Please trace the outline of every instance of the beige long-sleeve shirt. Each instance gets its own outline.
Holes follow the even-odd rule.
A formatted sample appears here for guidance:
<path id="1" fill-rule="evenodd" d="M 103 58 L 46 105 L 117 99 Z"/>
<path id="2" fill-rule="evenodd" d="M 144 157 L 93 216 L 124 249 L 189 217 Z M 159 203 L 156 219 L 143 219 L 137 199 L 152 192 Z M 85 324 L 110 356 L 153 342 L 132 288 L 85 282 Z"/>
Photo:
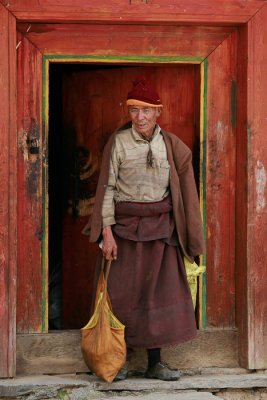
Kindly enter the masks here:
<path id="1" fill-rule="evenodd" d="M 122 201 L 145 202 L 150 202 L 159 201 L 166 197 L 169 193 L 170 166 L 167 157 L 166 148 L 160 127 L 157 125 L 150 143 L 136 132 L 133 127 L 119 132 L 116 136 L 111 155 L 109 177 L 105 192 L 102 209 L 102 217 L 103 227 L 115 224 L 114 210 L 116 203 Z M 149 150 L 149 146 L 151 146 L 154 162 L 153 167 L 147 166 L 147 155 Z"/>

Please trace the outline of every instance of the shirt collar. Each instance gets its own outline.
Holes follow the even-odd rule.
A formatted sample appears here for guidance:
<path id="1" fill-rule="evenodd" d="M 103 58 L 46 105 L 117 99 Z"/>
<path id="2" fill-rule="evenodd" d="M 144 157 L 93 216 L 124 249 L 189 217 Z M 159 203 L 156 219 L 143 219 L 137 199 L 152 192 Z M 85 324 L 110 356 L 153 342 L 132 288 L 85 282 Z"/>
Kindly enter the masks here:
<path id="1" fill-rule="evenodd" d="M 132 124 L 132 132 L 133 138 L 137 141 L 148 141 L 142 137 L 135 129 Z M 159 125 L 157 124 L 156 124 L 154 132 L 152 136 L 151 142 L 152 141 L 153 141 L 156 136 L 161 132 L 161 129 Z"/>

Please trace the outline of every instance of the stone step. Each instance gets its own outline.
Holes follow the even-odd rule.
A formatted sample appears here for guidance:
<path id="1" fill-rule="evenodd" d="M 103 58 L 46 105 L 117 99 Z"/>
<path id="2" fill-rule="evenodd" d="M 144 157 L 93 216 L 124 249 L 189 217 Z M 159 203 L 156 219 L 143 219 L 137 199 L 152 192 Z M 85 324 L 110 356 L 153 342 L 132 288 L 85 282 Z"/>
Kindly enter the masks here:
<path id="1" fill-rule="evenodd" d="M 110 397 L 111 400 L 220 400 L 219 398 L 208 392 L 197 392 L 189 391 L 191 392 L 169 393 L 155 392 L 147 394 L 140 394 L 136 396 L 132 396 L 130 395 L 126 396 Z M 98 399 L 99 400 L 107 400 L 107 396 L 106 397 Z"/>
<path id="2" fill-rule="evenodd" d="M 99 380 L 92 383 L 94 390 L 108 391 L 113 390 L 139 391 L 160 390 L 194 390 L 207 389 L 211 390 L 224 389 L 238 389 L 259 388 L 263 388 L 267 387 L 267 374 L 263 373 L 248 373 L 250 374 L 228 375 L 207 375 L 183 376 L 179 381 L 171 382 L 138 378 L 132 378 L 119 382 L 114 382 L 109 384 Z"/>
<path id="3" fill-rule="evenodd" d="M 19 377 L 12 379 L 4 379 L 0 380 L 0 398 L 17 397 L 22 396 L 26 399 L 32 400 L 52 398 L 60 398 L 64 399 L 64 393 L 72 392 L 72 396 L 65 399 L 83 399 L 87 398 L 100 400 L 102 398 L 112 397 L 112 400 L 118 399 L 122 400 L 123 396 L 128 399 L 129 397 L 151 399 L 150 395 L 154 396 L 159 395 L 158 399 L 164 399 L 164 397 L 169 400 L 180 399 L 179 395 L 183 394 L 183 399 L 190 399 L 188 391 L 191 391 L 190 395 L 192 400 L 212 399 L 211 394 L 202 392 L 215 392 L 222 389 L 240 389 L 263 388 L 267 388 L 267 373 L 250 373 L 206 375 L 183 376 L 179 381 L 173 382 L 169 382 L 145 379 L 141 377 L 132 377 L 124 381 L 109 383 L 104 382 L 93 375 L 55 376 L 46 376 L 48 375 Z M 207 397 L 198 397 L 202 395 Z M 61 398 L 58 394 L 62 394 Z"/>

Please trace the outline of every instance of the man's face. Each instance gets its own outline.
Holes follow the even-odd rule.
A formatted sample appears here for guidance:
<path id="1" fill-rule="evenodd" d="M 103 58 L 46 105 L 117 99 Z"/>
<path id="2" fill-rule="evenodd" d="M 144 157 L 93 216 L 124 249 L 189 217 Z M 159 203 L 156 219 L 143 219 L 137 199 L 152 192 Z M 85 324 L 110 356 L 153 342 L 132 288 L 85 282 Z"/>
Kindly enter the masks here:
<path id="1" fill-rule="evenodd" d="M 129 106 L 129 114 L 131 118 L 133 125 L 133 126 L 138 133 L 143 135 L 148 138 L 150 138 L 153 134 L 157 119 L 161 113 L 161 109 L 159 107 L 153 108 L 155 107 L 137 106 Z"/>

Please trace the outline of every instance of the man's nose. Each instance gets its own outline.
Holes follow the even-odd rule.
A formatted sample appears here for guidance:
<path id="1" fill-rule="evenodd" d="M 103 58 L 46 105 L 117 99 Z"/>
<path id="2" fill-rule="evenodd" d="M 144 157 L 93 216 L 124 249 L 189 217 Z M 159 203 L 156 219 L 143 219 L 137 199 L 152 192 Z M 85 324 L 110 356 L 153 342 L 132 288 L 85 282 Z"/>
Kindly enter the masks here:
<path id="1" fill-rule="evenodd" d="M 144 114 L 143 110 L 139 110 L 138 114 L 137 115 L 138 120 L 142 120 L 144 118 Z"/>

